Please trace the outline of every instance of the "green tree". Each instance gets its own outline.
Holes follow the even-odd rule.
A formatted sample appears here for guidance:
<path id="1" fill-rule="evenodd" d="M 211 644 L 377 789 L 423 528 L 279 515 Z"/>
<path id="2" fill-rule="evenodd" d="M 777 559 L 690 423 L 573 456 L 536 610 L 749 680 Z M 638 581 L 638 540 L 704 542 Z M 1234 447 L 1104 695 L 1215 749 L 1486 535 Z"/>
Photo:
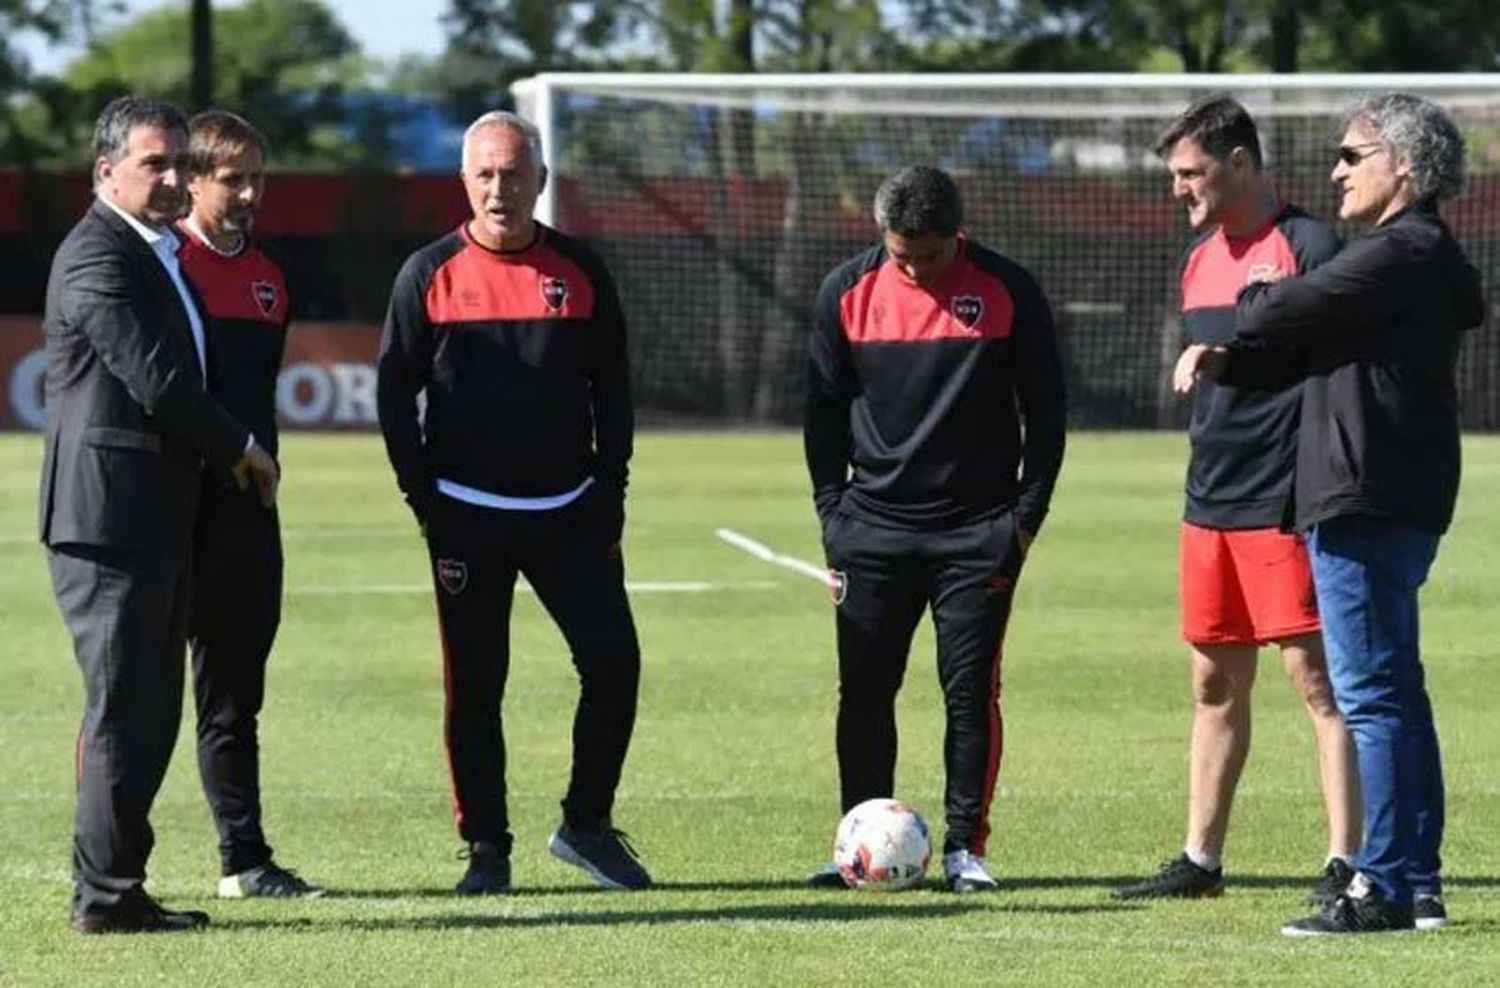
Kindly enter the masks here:
<path id="1" fill-rule="evenodd" d="M 1303 68 L 1326 71 L 1430 72 L 1493 71 L 1500 69 L 1500 20 L 1494 0 L 1445 0 L 1441 3 L 1413 0 L 1323 0 L 1317 17 L 1305 19 Z"/>
<path id="2" fill-rule="evenodd" d="M 28 131 L 26 107 L 28 93 L 48 83 L 35 77 L 25 57 L 14 47 L 13 39 L 19 31 L 35 31 L 55 45 L 71 37 L 90 37 L 99 6 L 92 0 L 0 0 L 0 162 L 29 166 L 47 154 L 47 144 Z"/>
<path id="3" fill-rule="evenodd" d="M 217 42 L 213 48 L 214 104 L 241 111 L 266 133 L 278 165 L 285 167 L 350 168 L 380 165 L 381 146 L 351 138 L 344 133 L 342 97 L 364 79 L 368 68 L 350 35 L 322 0 L 251 0 L 216 11 L 213 21 Z M 52 163 L 76 163 L 76 149 L 86 144 L 94 117 L 105 102 L 124 91 L 167 99 L 185 107 L 192 106 L 192 56 L 190 11 L 184 6 L 147 11 L 97 40 L 84 55 L 67 67 L 57 84 L 38 89 L 29 112 L 32 131 L 50 136 Z"/>

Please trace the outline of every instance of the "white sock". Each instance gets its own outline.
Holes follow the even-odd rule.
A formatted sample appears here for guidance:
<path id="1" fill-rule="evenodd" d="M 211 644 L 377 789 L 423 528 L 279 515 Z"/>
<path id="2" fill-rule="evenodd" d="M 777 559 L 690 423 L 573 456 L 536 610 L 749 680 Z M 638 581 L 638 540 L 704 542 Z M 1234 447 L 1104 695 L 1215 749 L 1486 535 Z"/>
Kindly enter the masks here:
<path id="1" fill-rule="evenodd" d="M 1347 866 L 1353 868 L 1353 856 L 1349 855 L 1330 852 L 1324 866 L 1331 863 L 1336 860 L 1341 861 Z"/>
<path id="2" fill-rule="evenodd" d="M 1210 872 L 1219 870 L 1222 863 L 1219 855 L 1212 854 L 1200 848 L 1187 847 L 1184 852 L 1190 861 L 1198 867 Z"/>

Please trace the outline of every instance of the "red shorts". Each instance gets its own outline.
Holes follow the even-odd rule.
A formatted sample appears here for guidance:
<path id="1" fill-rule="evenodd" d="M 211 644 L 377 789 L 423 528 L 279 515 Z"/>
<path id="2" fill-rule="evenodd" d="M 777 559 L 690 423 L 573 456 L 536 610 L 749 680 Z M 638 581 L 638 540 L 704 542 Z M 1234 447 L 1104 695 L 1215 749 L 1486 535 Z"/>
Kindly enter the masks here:
<path id="1" fill-rule="evenodd" d="M 1320 627 L 1309 557 L 1301 538 L 1276 529 L 1220 530 L 1183 523 L 1180 564 L 1183 638 L 1192 644 L 1263 644 L 1317 631 Z"/>

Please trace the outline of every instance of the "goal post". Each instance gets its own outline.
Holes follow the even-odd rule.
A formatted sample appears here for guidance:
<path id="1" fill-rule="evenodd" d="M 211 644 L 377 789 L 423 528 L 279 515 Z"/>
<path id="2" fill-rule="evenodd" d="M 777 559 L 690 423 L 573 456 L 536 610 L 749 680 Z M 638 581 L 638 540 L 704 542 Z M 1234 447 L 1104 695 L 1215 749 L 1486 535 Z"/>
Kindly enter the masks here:
<path id="1" fill-rule="evenodd" d="M 1154 428 L 1182 425 L 1186 408 L 1169 391 L 1170 368 L 1181 346 L 1175 282 L 1180 257 L 1191 236 L 1152 146 L 1162 126 L 1194 98 L 1223 91 L 1241 100 L 1258 120 L 1271 177 L 1282 195 L 1316 215 L 1332 217 L 1336 210 L 1330 175 L 1343 112 L 1360 95 L 1393 90 L 1416 92 L 1448 107 L 1469 142 L 1469 186 L 1445 212 L 1495 300 L 1500 294 L 1500 75 L 1226 75 L 1032 74 L 744 75 L 569 73 L 540 75 L 513 85 L 518 109 L 540 127 L 552 177 L 538 205 L 538 217 L 593 243 L 606 259 L 625 299 L 640 418 L 656 424 L 790 425 L 800 421 L 806 338 L 818 283 L 831 266 L 877 239 L 870 202 L 880 179 L 904 164 L 927 161 L 953 173 L 963 191 L 969 233 L 1035 272 L 1053 304 L 1069 380 L 1070 422 L 1077 427 Z M 1500 429 L 1500 351 L 1494 318 L 1465 342 L 1460 365 L 1461 402 L 1467 427 Z"/>

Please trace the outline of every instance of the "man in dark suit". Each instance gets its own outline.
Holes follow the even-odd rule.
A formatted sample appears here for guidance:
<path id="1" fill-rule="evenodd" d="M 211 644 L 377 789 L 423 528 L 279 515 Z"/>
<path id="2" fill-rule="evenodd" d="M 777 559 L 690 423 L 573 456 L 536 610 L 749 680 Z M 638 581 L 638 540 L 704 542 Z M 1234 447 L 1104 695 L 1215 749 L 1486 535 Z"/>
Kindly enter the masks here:
<path id="1" fill-rule="evenodd" d="M 208 922 L 204 913 L 166 911 L 142 889 L 153 836 L 147 817 L 174 745 L 182 703 L 185 623 L 191 540 L 203 470 L 219 470 L 244 485 L 253 480 L 264 502 L 275 502 L 277 468 L 250 433 L 205 393 L 203 321 L 177 266 L 171 221 L 182 212 L 187 144 L 186 120 L 165 103 L 124 97 L 109 103 L 95 124 L 93 177 L 97 200 L 62 243 L 53 261 L 45 309 L 47 431 L 41 488 L 40 537 L 48 549 L 52 583 L 85 683 L 85 708 L 76 751 L 78 794 L 74 836 L 72 925 L 83 933 L 193 929 Z"/>

